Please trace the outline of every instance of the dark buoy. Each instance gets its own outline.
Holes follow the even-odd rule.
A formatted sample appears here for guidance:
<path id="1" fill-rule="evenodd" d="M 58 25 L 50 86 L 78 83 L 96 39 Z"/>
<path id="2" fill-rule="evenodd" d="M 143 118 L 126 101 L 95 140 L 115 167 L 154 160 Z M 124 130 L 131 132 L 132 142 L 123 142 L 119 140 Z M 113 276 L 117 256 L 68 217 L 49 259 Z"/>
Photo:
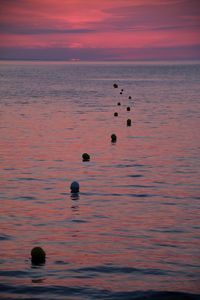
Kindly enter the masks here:
<path id="1" fill-rule="evenodd" d="M 78 193 L 79 191 L 79 183 L 75 181 L 73 182 L 72 182 L 70 187 L 71 191 L 71 193 Z"/>
<path id="2" fill-rule="evenodd" d="M 122 92 L 119 93 L 122 95 Z"/>
<path id="3" fill-rule="evenodd" d="M 117 139 L 117 137 L 114 133 L 113 135 L 112 133 L 111 138 L 112 143 L 115 143 Z"/>
<path id="4" fill-rule="evenodd" d="M 118 86 L 115 82 L 113 85 L 114 88 L 118 88 Z"/>
<path id="5" fill-rule="evenodd" d="M 31 257 L 32 264 L 38 265 L 43 264 L 45 263 L 46 255 L 45 251 L 40 247 L 34 247 L 31 252 L 31 255 L 32 259 Z"/>
<path id="6" fill-rule="evenodd" d="M 132 99 L 131 95 L 130 97 L 129 95 L 129 99 Z"/>
<path id="7" fill-rule="evenodd" d="M 116 112 L 115 111 L 114 116 L 118 116 L 118 113 Z"/>
<path id="8" fill-rule="evenodd" d="M 87 153 L 83 153 L 82 156 L 83 161 L 89 161 L 90 159 L 90 155 Z"/>
<path id="9" fill-rule="evenodd" d="M 131 119 L 127 119 L 127 126 L 131 126 Z"/>
<path id="10" fill-rule="evenodd" d="M 116 104 L 119 106 L 122 104 L 119 102 Z"/>
<path id="11" fill-rule="evenodd" d="M 130 111 L 130 107 L 127 107 L 127 111 Z"/>
<path id="12" fill-rule="evenodd" d="M 125 90 L 121 89 L 121 93 L 122 92 Z"/>

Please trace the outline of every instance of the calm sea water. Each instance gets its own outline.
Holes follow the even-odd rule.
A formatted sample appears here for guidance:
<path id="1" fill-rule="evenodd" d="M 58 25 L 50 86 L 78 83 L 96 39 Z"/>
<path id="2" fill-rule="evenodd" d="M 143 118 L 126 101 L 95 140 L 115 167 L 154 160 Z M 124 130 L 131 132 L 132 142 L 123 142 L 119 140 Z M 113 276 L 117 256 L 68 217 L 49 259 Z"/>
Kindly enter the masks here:
<path id="1" fill-rule="evenodd" d="M 0 299 L 186 299 L 200 299 L 200 221 L 199 155 L 200 151 L 199 131 L 200 103 L 200 63 L 82 63 L 0 62 L 1 140 L 0 261 Z M 33 246 L 42 246 L 47 255 L 46 263 L 42 266 L 31 265 L 30 253 Z M 73 180 L 80 182 L 80 192 L 77 196 L 70 193 L 70 185 Z M 90 162 L 82 162 L 81 155 L 87 151 L 91 157 Z M 114 132 L 118 138 L 115 144 L 111 143 L 110 136 Z M 127 127 L 126 122 L 129 117 L 132 121 L 132 126 Z M 113 89 L 113 83 L 118 83 L 118 89 Z M 131 107 L 131 112 L 126 111 L 127 104 Z M 114 112 L 119 112 L 118 118 L 113 116 Z M 120 100 L 121 106 L 116 105 Z"/>

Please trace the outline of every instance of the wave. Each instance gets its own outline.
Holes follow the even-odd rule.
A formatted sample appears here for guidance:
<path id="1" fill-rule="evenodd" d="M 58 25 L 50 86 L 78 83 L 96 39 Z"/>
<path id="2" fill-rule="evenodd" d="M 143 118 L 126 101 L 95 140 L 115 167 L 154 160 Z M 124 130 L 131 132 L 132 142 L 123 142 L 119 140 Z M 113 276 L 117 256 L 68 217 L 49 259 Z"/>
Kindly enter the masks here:
<path id="1" fill-rule="evenodd" d="M 5 300 L 6 299 L 17 299 L 21 298 L 26 299 L 34 299 L 32 300 L 45 299 L 52 300 L 56 299 L 60 300 L 65 299 L 79 299 L 83 300 L 86 299 L 93 300 L 97 299 L 110 300 L 200 300 L 200 294 L 187 293 L 183 292 L 165 291 L 133 291 L 125 292 L 127 291 L 115 292 L 107 290 L 93 289 L 81 287 L 47 286 L 49 287 L 39 286 L 11 286 L 4 284 L 0 284 L 0 298 Z"/>

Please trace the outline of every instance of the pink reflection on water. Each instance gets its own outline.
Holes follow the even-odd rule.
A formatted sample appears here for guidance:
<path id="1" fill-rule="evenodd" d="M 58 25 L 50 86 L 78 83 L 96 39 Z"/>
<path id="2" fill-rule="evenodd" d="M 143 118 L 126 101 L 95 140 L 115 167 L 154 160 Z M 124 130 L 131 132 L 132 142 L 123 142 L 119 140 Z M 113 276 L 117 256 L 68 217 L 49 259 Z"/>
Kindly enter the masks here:
<path id="1" fill-rule="evenodd" d="M 42 105 L 36 104 L 24 106 L 19 114 L 17 105 L 5 110 L 1 123 L 5 125 L 2 131 L 1 149 L 3 156 L 2 166 L 4 170 L 2 190 L 5 196 L 1 208 L 2 213 L 1 230 L 10 237 L 2 243 L 1 249 L 7 270 L 26 269 L 29 264 L 30 249 L 37 244 L 42 244 L 47 253 L 47 262 L 43 269 L 45 279 L 32 279 L 33 284 L 55 284 L 73 286 L 77 285 L 127 291 L 135 289 L 142 290 L 153 288 L 159 290 L 180 290 L 198 292 L 196 278 L 185 281 L 184 273 L 192 273 L 199 260 L 197 251 L 199 244 L 194 228 L 198 225 L 196 201 L 188 202 L 188 198 L 197 197 L 199 192 L 194 188 L 199 178 L 194 160 L 184 160 L 192 154 L 188 149 L 197 147 L 197 128 L 193 127 L 193 135 L 186 139 L 185 132 L 190 130 L 184 125 L 181 117 L 162 124 L 162 118 L 159 114 L 149 123 L 145 123 L 149 118 L 149 113 L 144 114 L 143 104 L 139 104 L 137 112 L 132 112 L 133 126 L 126 128 L 126 112 L 121 109 L 121 113 L 117 120 L 112 118 L 112 105 L 108 111 L 100 112 L 95 110 L 81 115 L 75 105 L 62 104 L 62 110 L 55 104 Z M 86 277 L 84 267 L 109 266 L 123 266 L 136 269 L 136 273 L 117 270 L 110 273 L 102 272 Z M 78 198 L 74 199 L 70 193 L 70 182 L 75 179 L 79 181 L 81 189 Z M 91 161 L 83 164 L 81 156 L 84 151 L 91 155 Z M 114 132 L 118 137 L 116 145 L 111 144 L 110 136 Z M 151 274 L 151 270 L 160 270 L 168 274 L 164 276 Z M 30 278 L 10 279 L 27 285 Z M 180 279 L 176 280 L 176 272 L 182 272 Z M 149 273 L 143 274 L 141 270 L 150 269 Z M 177 112 L 180 108 L 173 104 L 173 107 Z M 55 261 L 62 261 L 58 266 Z M 83 271 L 72 272 L 83 268 Z M 193 177 L 189 174 L 193 171 Z M 196 125 L 191 122 L 190 126 Z M 187 260 L 187 271 L 185 264 Z"/>

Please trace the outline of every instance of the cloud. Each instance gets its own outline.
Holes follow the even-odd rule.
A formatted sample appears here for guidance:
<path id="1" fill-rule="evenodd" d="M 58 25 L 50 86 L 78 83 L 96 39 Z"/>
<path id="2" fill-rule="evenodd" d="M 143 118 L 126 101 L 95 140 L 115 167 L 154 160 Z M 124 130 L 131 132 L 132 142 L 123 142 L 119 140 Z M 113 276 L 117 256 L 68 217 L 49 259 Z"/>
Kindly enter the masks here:
<path id="1" fill-rule="evenodd" d="M 113 48 L 123 52 L 123 49 L 143 49 L 174 48 L 183 46 L 186 52 L 186 46 L 195 48 L 200 42 L 200 10 L 199 1 L 194 0 L 100 0 L 39 0 L 0 0 L 0 47 L 3 49 L 24 49 L 24 53 L 29 49 L 64 49 L 82 51 L 85 49 L 91 53 L 88 49 L 98 49 L 102 53 L 104 49 L 109 57 Z M 117 50 L 113 51 L 114 58 Z M 191 50 L 187 53 L 194 53 Z M 123 53 L 128 53 L 127 50 Z"/>
<path id="2" fill-rule="evenodd" d="M 94 29 L 89 29 L 85 28 L 81 29 L 82 28 L 76 29 L 71 29 L 73 28 L 68 29 L 56 28 L 36 28 L 32 27 L 32 28 L 13 26 L 14 25 L 11 26 L 8 24 L 3 23 L 2 25 L 0 21 L 0 34 L 9 34 L 28 35 L 40 35 L 63 34 L 83 34 L 92 32 L 96 32 L 95 31 Z"/>
<path id="3" fill-rule="evenodd" d="M 164 48 L 160 47 L 152 48 L 126 48 L 122 49 L 114 48 L 107 49 L 89 48 L 80 48 L 82 49 L 74 48 L 57 48 L 39 49 L 31 48 L 27 49 L 15 48 L 2 48 L 0 51 L 0 59 L 4 59 L 31 60 L 59 60 L 66 61 L 74 59 L 87 60 L 91 61 L 94 60 L 135 60 L 169 60 L 173 59 L 180 60 L 187 60 L 190 56 L 197 60 L 199 59 L 200 47 L 199 45 L 193 46 L 191 47 L 186 45 L 179 47 L 170 47 Z"/>

